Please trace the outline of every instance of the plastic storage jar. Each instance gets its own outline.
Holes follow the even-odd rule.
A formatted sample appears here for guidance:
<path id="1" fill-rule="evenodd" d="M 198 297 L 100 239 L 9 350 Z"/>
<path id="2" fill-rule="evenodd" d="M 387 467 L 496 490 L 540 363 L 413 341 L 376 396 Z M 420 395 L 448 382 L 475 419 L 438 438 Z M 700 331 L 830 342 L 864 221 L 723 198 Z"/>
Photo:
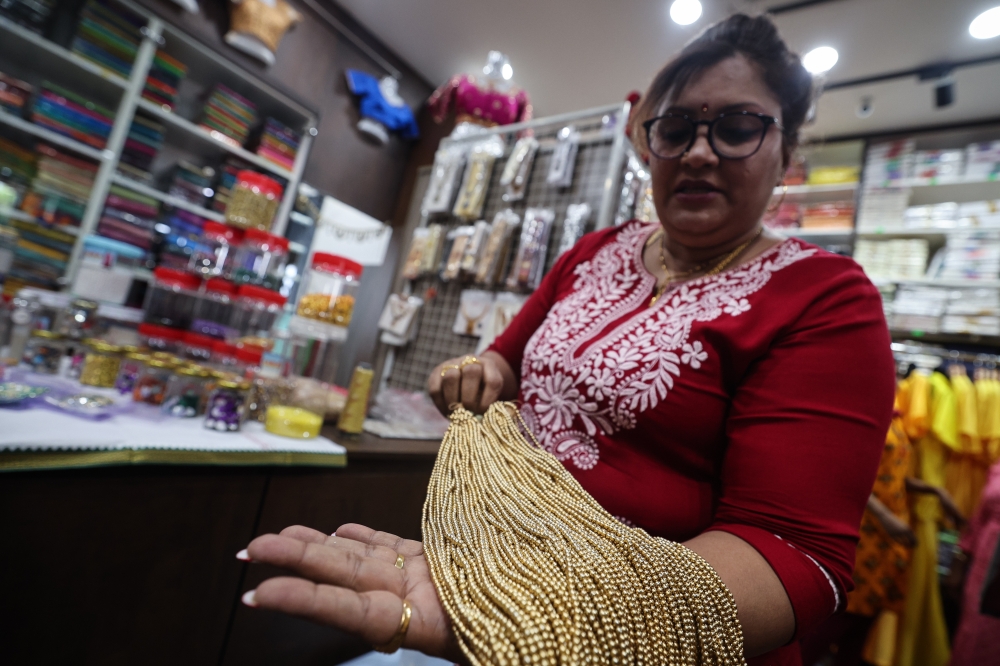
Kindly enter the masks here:
<path id="1" fill-rule="evenodd" d="M 120 346 L 107 343 L 99 340 L 87 342 L 87 350 L 79 381 L 84 385 L 106 388 L 114 387 L 119 371 L 122 358 Z"/>
<path id="2" fill-rule="evenodd" d="M 188 270 L 208 278 L 221 276 L 229 273 L 235 250 L 239 245 L 242 234 L 241 230 L 217 222 L 205 221 L 202 230 L 202 237 L 193 250 L 188 265 Z"/>
<path id="3" fill-rule="evenodd" d="M 184 334 L 181 345 L 181 357 L 185 360 L 200 364 L 207 364 L 211 362 L 212 350 L 216 340 L 210 337 L 189 331 Z"/>
<path id="4" fill-rule="evenodd" d="M 158 406 L 162 403 L 168 382 L 173 373 L 174 363 L 167 360 L 153 358 L 147 363 L 136 381 L 133 393 L 133 399 L 138 402 L 142 402 Z"/>
<path id="5" fill-rule="evenodd" d="M 232 263 L 231 278 L 234 282 L 262 286 L 269 289 L 276 290 L 281 286 L 288 257 L 288 249 L 289 243 L 287 239 L 258 229 L 248 229 L 245 233 L 242 241 L 237 249 Z"/>
<path id="6" fill-rule="evenodd" d="M 67 346 L 64 337 L 54 332 L 42 330 L 34 330 L 27 343 L 22 358 L 23 363 L 35 372 L 54 375 L 59 371 L 60 363 L 62 358 L 66 352 Z"/>
<path id="7" fill-rule="evenodd" d="M 215 278 L 207 281 L 203 292 L 199 293 L 197 303 L 192 318 L 191 331 L 214 338 L 223 339 L 231 335 L 229 330 L 228 323 L 231 317 L 232 299 L 236 291 L 236 287 L 233 283 L 223 279 Z"/>
<path id="8" fill-rule="evenodd" d="M 120 393 L 125 394 L 131 393 L 134 389 L 137 381 L 144 368 L 146 363 L 150 361 L 152 357 L 146 353 L 138 352 L 132 352 L 125 355 L 121 362 L 118 375 L 115 381 L 115 387 Z"/>
<path id="9" fill-rule="evenodd" d="M 144 323 L 138 327 L 138 333 L 140 340 L 142 346 L 149 350 L 150 353 L 160 353 L 173 354 L 178 351 L 181 338 L 183 337 L 184 331 L 167 327 Z"/>
<path id="10" fill-rule="evenodd" d="M 160 409 L 165 413 L 172 416 L 188 418 L 195 417 L 203 413 L 206 399 L 206 383 L 210 376 L 204 369 L 196 367 L 185 367 L 176 370 L 169 380 Z"/>
<path id="11" fill-rule="evenodd" d="M 249 377 L 256 376 L 259 372 L 261 362 L 264 351 L 264 348 L 251 345 L 245 345 L 238 347 L 236 354 L 237 361 L 241 370 L 244 375 Z"/>
<path id="12" fill-rule="evenodd" d="M 246 336 L 269 337 L 271 329 L 277 318 L 281 313 L 287 299 L 276 292 L 260 287 L 252 285 L 243 285 L 238 288 L 230 323 L 233 337 L 241 338 Z"/>
<path id="13" fill-rule="evenodd" d="M 352 317 L 356 294 L 363 268 L 360 263 L 332 254 L 316 252 L 312 260 L 312 268 L 308 274 L 302 295 L 299 300 L 297 314 L 304 317 L 344 327 L 348 326 Z"/>
<path id="14" fill-rule="evenodd" d="M 204 424 L 206 428 L 218 431 L 239 431 L 246 417 L 250 383 L 243 380 L 224 379 L 218 382 L 208 399 Z"/>
<path id="15" fill-rule="evenodd" d="M 227 223 L 242 229 L 252 229 L 269 230 L 281 199 L 283 189 L 280 184 L 268 177 L 250 170 L 237 172 L 236 179 L 225 214 Z"/>
<path id="16" fill-rule="evenodd" d="M 154 278 L 148 289 L 143 308 L 146 313 L 144 322 L 162 326 L 186 329 L 190 326 L 193 312 L 198 299 L 197 291 L 201 282 L 200 278 L 174 269 L 161 267 L 154 270 Z"/>
<path id="17" fill-rule="evenodd" d="M 222 340 L 218 340 L 213 344 L 210 365 L 216 369 L 241 375 L 243 374 L 243 368 L 237 358 L 238 347 Z"/>

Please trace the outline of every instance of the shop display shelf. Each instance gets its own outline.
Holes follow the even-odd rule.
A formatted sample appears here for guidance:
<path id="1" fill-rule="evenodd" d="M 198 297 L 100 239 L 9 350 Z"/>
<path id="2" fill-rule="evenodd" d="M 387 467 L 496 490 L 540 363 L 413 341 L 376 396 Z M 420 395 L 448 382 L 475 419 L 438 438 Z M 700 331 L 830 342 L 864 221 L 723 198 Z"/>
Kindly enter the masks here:
<path id="1" fill-rule="evenodd" d="M 1000 289 L 1000 279 L 958 279 L 928 278 L 923 278 L 890 279 L 884 278 L 870 278 L 873 284 L 877 286 L 898 285 L 914 285 L 935 287 L 956 288 L 995 288 Z"/>
<path id="2" fill-rule="evenodd" d="M 854 230 L 850 228 L 806 228 L 780 229 L 775 230 L 792 237 L 804 238 L 821 237 L 827 238 L 831 237 L 846 238 L 853 235 Z"/>
<path id="3" fill-rule="evenodd" d="M 78 93 L 93 92 L 99 99 L 95 100 L 110 104 L 121 97 L 129 82 L 120 76 L 25 28 L 0 15 L 0 69 L 11 75 L 37 83 L 41 77 L 72 87 Z"/>
<path id="4" fill-rule="evenodd" d="M 3 207 L 0 207 L 0 218 L 7 218 L 24 222 L 35 222 L 35 218 L 31 215 L 21 210 Z"/>
<path id="5" fill-rule="evenodd" d="M 857 181 L 847 183 L 841 183 L 818 185 L 790 185 L 785 193 L 783 187 L 779 186 L 774 189 L 774 196 L 781 197 L 783 192 L 788 200 L 802 201 L 838 200 L 853 198 L 858 186 Z"/>
<path id="6" fill-rule="evenodd" d="M 110 158 L 107 153 L 30 122 L 0 109 L 0 125 L 5 125 L 23 133 L 28 134 L 99 162 Z"/>
<path id="7" fill-rule="evenodd" d="M 968 333 L 939 333 L 914 330 L 890 330 L 893 341 L 909 340 L 923 343 L 940 344 L 953 344 L 976 345 L 990 347 L 1000 347 L 1000 336 L 985 335 Z"/>
<path id="8" fill-rule="evenodd" d="M 0 208 L 0 217 L 6 216 L 11 219 L 35 225 L 70 236 L 75 237 L 79 236 L 79 228 L 63 225 L 55 226 L 43 223 L 31 215 L 21 210 L 7 209 Z"/>
<path id="9" fill-rule="evenodd" d="M 224 223 L 226 218 L 220 213 L 203 208 L 178 197 L 163 192 L 147 185 L 138 182 L 116 173 L 112 178 L 112 182 L 116 184 L 169 205 L 195 214 L 212 221 Z"/>
<path id="10" fill-rule="evenodd" d="M 290 251 L 299 254 L 303 254 L 308 251 L 308 247 L 300 243 L 292 241 L 289 241 L 288 247 Z"/>
<path id="11" fill-rule="evenodd" d="M 242 148 L 236 147 L 220 137 L 219 133 L 207 130 L 175 113 L 161 106 L 144 99 L 138 99 L 137 104 L 139 109 L 167 123 L 166 142 L 180 147 L 191 152 L 198 153 L 207 146 L 214 148 L 214 152 L 224 151 L 236 156 L 262 169 L 286 179 L 292 179 L 292 172 Z M 170 130 L 179 130 L 179 135 Z"/>
<path id="12" fill-rule="evenodd" d="M 962 176 L 960 177 L 925 178 L 915 178 L 886 181 L 880 185 L 887 188 L 905 188 L 911 190 L 910 206 L 925 205 L 953 201 L 961 202 L 996 199 L 1000 198 L 1000 178 L 970 178 Z"/>

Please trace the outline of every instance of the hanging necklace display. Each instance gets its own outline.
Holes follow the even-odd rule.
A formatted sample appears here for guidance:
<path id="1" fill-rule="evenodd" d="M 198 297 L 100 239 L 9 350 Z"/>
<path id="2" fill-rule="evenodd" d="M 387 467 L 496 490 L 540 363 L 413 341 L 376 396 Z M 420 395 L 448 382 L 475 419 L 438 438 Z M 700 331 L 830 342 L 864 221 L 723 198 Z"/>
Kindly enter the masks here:
<path id="1" fill-rule="evenodd" d="M 518 290 L 533 290 L 537 288 L 544 270 L 547 246 L 551 228 L 555 215 L 551 209 L 537 208 L 530 208 L 525 211 L 519 246 L 506 283 L 507 289 Z"/>
<path id="2" fill-rule="evenodd" d="M 551 186 L 561 188 L 569 187 L 572 183 L 575 167 L 576 158 L 580 141 L 580 133 L 572 127 L 564 127 L 558 132 L 556 145 L 553 151 L 546 182 Z"/>
<path id="3" fill-rule="evenodd" d="M 490 228 L 490 224 L 483 220 L 481 220 L 475 223 L 473 232 L 466 246 L 460 265 L 459 277 L 466 279 L 474 277 Z"/>
<path id="4" fill-rule="evenodd" d="M 423 511 L 422 531 L 424 551 L 435 590 L 454 630 L 457 643 L 470 663 L 479 666 L 501 663 L 553 666 L 560 664 L 712 664 L 727 666 L 745 665 L 743 636 L 734 597 L 711 565 L 694 552 L 680 544 L 625 525 L 600 506 L 553 455 L 525 438 L 529 431 L 513 403 L 496 402 L 480 420 L 460 406 L 453 412 L 434 467 Z"/>
<path id="5" fill-rule="evenodd" d="M 447 281 L 453 280 L 458 277 L 465 250 L 474 232 L 474 226 L 462 226 L 451 230 L 445 238 L 451 243 L 447 253 L 447 258 L 441 273 L 441 279 Z"/>
<path id="6" fill-rule="evenodd" d="M 451 208 L 457 188 L 457 182 L 461 177 L 466 158 L 467 149 L 460 145 L 453 145 L 437 150 L 428 185 L 422 205 L 422 213 L 425 215 L 447 213 Z"/>
<path id="7" fill-rule="evenodd" d="M 659 254 L 660 264 L 665 276 L 663 283 L 655 289 L 654 293 L 648 305 L 652 307 L 672 283 L 689 277 L 703 270 L 706 264 L 699 264 L 683 272 L 673 272 L 666 266 L 665 251 L 665 236 L 661 230 L 653 234 L 654 237 L 659 236 L 661 240 Z M 725 270 L 733 260 L 755 241 L 763 233 L 763 226 L 758 226 L 757 230 L 752 237 L 726 254 L 710 269 L 705 272 L 703 277 L 713 276 Z"/>
<path id="8" fill-rule="evenodd" d="M 500 179 L 500 185 L 506 189 L 502 197 L 505 202 L 519 201 L 524 198 L 531 171 L 539 145 L 538 140 L 533 137 L 522 137 L 516 143 L 506 163 Z"/>
<path id="9" fill-rule="evenodd" d="M 417 314 L 424 301 L 414 296 L 407 297 L 397 294 L 390 294 L 379 320 L 378 325 L 381 330 L 392 335 L 403 344 L 408 341 L 414 328 Z"/>
<path id="10" fill-rule="evenodd" d="M 473 144 L 464 178 L 452 213 L 457 217 L 464 220 L 473 220 L 481 216 L 493 168 L 496 160 L 503 155 L 506 147 L 503 140 L 495 135 Z"/>
<path id="11" fill-rule="evenodd" d="M 480 336 L 483 332 L 484 319 L 492 307 L 494 300 L 494 294 L 488 291 L 469 289 L 461 292 L 459 309 L 453 327 L 453 332 L 459 335 Z"/>
<path id="12" fill-rule="evenodd" d="M 506 259 L 509 254 L 511 244 L 515 229 L 520 225 L 520 218 L 511 208 L 497 212 L 492 223 L 477 267 L 475 279 L 477 284 L 488 287 L 492 287 L 500 280 Z"/>
<path id="13" fill-rule="evenodd" d="M 583 235 L 591 214 L 591 208 L 589 204 L 585 203 L 571 204 L 567 206 L 566 216 L 563 223 L 561 239 L 557 253 L 557 257 L 572 248 Z"/>

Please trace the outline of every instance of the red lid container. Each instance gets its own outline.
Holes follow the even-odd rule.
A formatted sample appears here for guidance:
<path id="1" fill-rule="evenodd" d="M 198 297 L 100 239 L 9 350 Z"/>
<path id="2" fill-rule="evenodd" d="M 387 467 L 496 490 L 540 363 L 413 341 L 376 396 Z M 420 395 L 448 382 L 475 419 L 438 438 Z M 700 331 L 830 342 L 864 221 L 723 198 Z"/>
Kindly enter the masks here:
<path id="1" fill-rule="evenodd" d="M 244 170 L 237 173 L 237 180 L 245 183 L 250 186 L 259 190 L 265 195 L 270 194 L 277 198 L 281 198 L 283 191 L 283 187 L 278 183 L 272 179 L 257 172 L 250 170 Z"/>
<path id="2" fill-rule="evenodd" d="M 237 291 L 237 296 L 265 302 L 283 306 L 288 299 L 277 292 L 265 288 L 252 285 L 241 285 Z"/>
<path id="3" fill-rule="evenodd" d="M 213 353 L 229 357 L 236 357 L 239 348 L 235 345 L 230 344 L 223 340 L 218 340 L 213 344 L 212 349 Z"/>
<path id="4" fill-rule="evenodd" d="M 351 276 L 356 279 L 360 277 L 363 271 L 363 266 L 359 263 L 341 256 L 328 253 L 317 252 L 313 255 L 312 262 L 313 268 L 328 272 Z"/>
<path id="5" fill-rule="evenodd" d="M 238 242 L 241 238 L 241 234 L 239 229 L 221 223 L 210 221 L 206 221 L 203 225 L 203 235 L 207 238 L 223 240 L 231 244 Z"/>
<path id="6" fill-rule="evenodd" d="M 236 293 L 237 288 L 235 284 L 227 280 L 219 278 L 208 279 L 206 283 L 206 290 L 210 292 L 221 293 L 232 295 Z"/>
<path id="7" fill-rule="evenodd" d="M 160 338 L 168 340 L 181 340 L 186 331 L 147 323 L 141 323 L 138 328 L 138 334 L 144 337 L 151 338 Z"/>
<path id="8" fill-rule="evenodd" d="M 154 269 L 154 277 L 157 281 L 173 287 L 174 286 L 187 289 L 197 290 L 201 283 L 201 279 L 198 277 L 179 270 L 162 267 Z"/>
<path id="9" fill-rule="evenodd" d="M 214 338 L 194 332 L 188 331 L 183 334 L 182 340 L 184 344 L 209 350 L 212 350 L 216 341 Z"/>
<path id="10" fill-rule="evenodd" d="M 244 345 L 236 349 L 236 357 L 238 361 L 252 365 L 259 365 L 264 352 L 264 348 L 251 345 Z"/>
<path id="11" fill-rule="evenodd" d="M 288 239 L 283 237 L 272 234 L 265 231 L 254 228 L 250 228 L 245 231 L 244 240 L 254 242 L 264 246 L 264 250 L 273 251 L 277 248 L 287 252 L 289 244 Z"/>

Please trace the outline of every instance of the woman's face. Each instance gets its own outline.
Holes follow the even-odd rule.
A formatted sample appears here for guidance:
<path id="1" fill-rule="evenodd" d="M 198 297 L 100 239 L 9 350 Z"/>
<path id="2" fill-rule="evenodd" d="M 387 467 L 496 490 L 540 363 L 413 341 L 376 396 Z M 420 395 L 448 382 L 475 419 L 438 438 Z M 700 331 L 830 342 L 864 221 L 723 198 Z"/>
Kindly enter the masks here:
<path id="1" fill-rule="evenodd" d="M 710 248 L 728 243 L 744 235 L 755 226 L 763 214 L 776 184 L 780 182 L 784 169 L 782 134 L 777 127 L 769 126 L 761 148 L 749 158 L 735 160 L 718 158 L 708 143 L 706 126 L 699 126 L 697 140 L 689 151 L 679 158 L 665 160 L 650 155 L 654 203 L 661 222 L 672 241 L 693 248 Z M 721 113 L 744 111 L 769 115 L 781 119 L 781 104 L 764 82 L 756 67 L 743 56 L 735 56 L 719 63 L 693 78 L 658 110 L 658 115 L 669 113 L 683 114 L 698 120 L 712 120 Z"/>

